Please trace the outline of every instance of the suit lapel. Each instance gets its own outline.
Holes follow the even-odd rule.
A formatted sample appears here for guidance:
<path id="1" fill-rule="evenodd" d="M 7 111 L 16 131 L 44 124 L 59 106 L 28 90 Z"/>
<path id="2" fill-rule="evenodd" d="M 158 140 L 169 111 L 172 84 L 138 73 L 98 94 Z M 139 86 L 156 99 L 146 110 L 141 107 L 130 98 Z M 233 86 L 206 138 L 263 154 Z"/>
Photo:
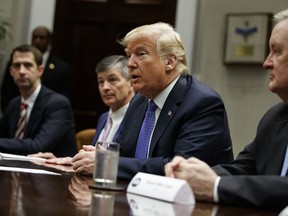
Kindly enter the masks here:
<path id="1" fill-rule="evenodd" d="M 120 133 L 120 132 L 123 128 L 123 121 L 122 121 L 119 126 L 113 138 L 114 143 L 117 139 Z"/>
<path id="2" fill-rule="evenodd" d="M 149 153 L 149 157 L 151 156 L 154 149 L 157 143 L 161 136 L 169 125 L 171 120 L 172 120 L 178 110 L 178 109 L 182 102 L 186 92 L 187 92 L 187 86 L 191 86 L 187 84 L 187 80 L 186 78 L 181 76 L 177 82 L 168 96 L 161 111 L 155 127 L 150 145 Z"/>
<path id="3" fill-rule="evenodd" d="M 38 95 L 35 101 L 33 108 L 32 108 L 28 123 L 25 129 L 25 137 L 31 133 L 33 128 L 34 125 L 35 127 L 35 123 L 39 121 L 40 118 L 41 120 L 41 115 L 44 114 L 40 111 L 39 111 L 43 106 L 44 103 L 46 99 L 45 94 L 47 94 L 47 91 L 45 87 L 43 86 L 42 86 Z"/>
<path id="4" fill-rule="evenodd" d="M 133 155 L 135 154 L 136 146 L 138 139 L 138 138 L 142 124 L 145 114 L 148 104 L 148 100 L 146 97 L 142 102 L 137 108 L 136 110 L 131 110 L 128 108 L 127 112 L 133 112 L 136 114 L 132 116 L 136 117 L 130 121 L 132 122 L 129 122 L 130 125 L 128 127 L 132 129 L 132 130 L 129 131 L 129 139 L 131 140 L 130 145 L 123 145 L 123 148 L 125 148 L 125 152 L 129 153 L 127 154 L 129 155 Z M 124 124 L 125 126 L 125 121 Z M 131 131 L 133 130 L 134 132 Z"/>
<path id="5" fill-rule="evenodd" d="M 19 101 L 18 99 L 16 103 L 15 101 L 15 106 L 14 106 L 12 111 L 11 114 L 11 118 L 10 122 L 11 121 L 9 133 L 11 133 L 10 136 L 11 137 L 15 137 L 15 135 L 17 128 L 18 120 L 19 122 L 20 112 L 21 99 L 19 96 Z"/>
<path id="6" fill-rule="evenodd" d="M 286 120 L 284 121 L 279 121 L 276 125 L 271 143 L 270 148 L 271 149 L 267 149 L 271 154 L 274 158 L 269 159 L 269 163 L 267 165 L 267 174 L 272 174 L 279 175 L 281 171 L 286 151 L 286 149 L 288 142 L 288 121 Z"/>

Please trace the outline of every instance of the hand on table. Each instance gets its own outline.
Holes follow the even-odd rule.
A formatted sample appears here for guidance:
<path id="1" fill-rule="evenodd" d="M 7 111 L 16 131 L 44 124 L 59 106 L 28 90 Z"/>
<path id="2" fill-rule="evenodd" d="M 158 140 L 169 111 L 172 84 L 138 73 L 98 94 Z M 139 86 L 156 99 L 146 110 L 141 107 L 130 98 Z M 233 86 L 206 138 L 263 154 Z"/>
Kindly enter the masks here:
<path id="1" fill-rule="evenodd" d="M 83 149 L 82 149 L 72 158 L 73 168 L 74 169 L 76 173 L 87 175 L 92 175 L 94 170 L 95 158 L 95 152 L 96 148 L 94 146 L 88 145 L 87 146 L 83 146 Z"/>
<path id="2" fill-rule="evenodd" d="M 40 152 L 38 153 L 26 155 L 29 157 L 37 157 L 47 159 L 57 158 L 56 157 L 53 153 L 49 152 L 43 152 L 45 153 Z"/>
<path id="3" fill-rule="evenodd" d="M 45 162 L 44 166 L 47 167 L 59 170 L 63 172 L 66 172 L 71 173 L 75 172 L 72 166 L 62 165 L 60 164 L 46 163 Z"/>
<path id="4" fill-rule="evenodd" d="M 72 157 L 60 157 L 58 158 L 47 159 L 46 162 L 47 163 L 51 164 L 55 164 L 62 165 L 71 166 L 73 165 L 72 161 Z"/>
<path id="5" fill-rule="evenodd" d="M 33 154 L 29 154 L 28 157 L 37 157 L 46 159 L 46 163 L 51 164 L 64 165 L 68 165 L 72 166 L 73 165 L 72 162 L 72 157 L 56 157 L 53 153 L 49 152 L 43 152 L 45 153 L 40 152 L 39 153 Z"/>
<path id="6" fill-rule="evenodd" d="M 211 169 L 209 165 L 202 161 L 194 157 L 189 158 L 187 160 L 181 157 L 177 156 L 170 162 L 165 165 L 165 172 L 167 177 L 177 178 L 180 179 L 187 180 L 191 187 L 197 200 L 208 201 L 213 201 L 213 193 L 215 181 L 218 175 Z"/>

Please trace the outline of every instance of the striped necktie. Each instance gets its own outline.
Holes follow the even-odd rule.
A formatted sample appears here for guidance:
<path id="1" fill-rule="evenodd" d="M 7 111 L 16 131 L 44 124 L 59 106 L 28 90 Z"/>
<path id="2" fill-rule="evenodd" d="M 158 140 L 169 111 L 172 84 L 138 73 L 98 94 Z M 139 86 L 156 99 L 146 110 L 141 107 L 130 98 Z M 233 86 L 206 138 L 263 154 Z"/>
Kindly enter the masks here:
<path id="1" fill-rule="evenodd" d="M 135 153 L 135 157 L 139 159 L 145 159 L 147 156 L 148 149 L 153 128 L 154 128 L 155 118 L 155 110 L 157 109 L 157 105 L 153 102 L 155 101 L 150 100 L 148 107 L 146 111 L 145 116 L 139 135 Z"/>
<path id="2" fill-rule="evenodd" d="M 29 106 L 25 103 L 21 103 L 20 115 L 19 120 L 17 125 L 17 129 L 15 134 L 15 138 L 19 139 L 23 139 L 24 135 L 24 133 L 26 122 L 27 106 Z"/>

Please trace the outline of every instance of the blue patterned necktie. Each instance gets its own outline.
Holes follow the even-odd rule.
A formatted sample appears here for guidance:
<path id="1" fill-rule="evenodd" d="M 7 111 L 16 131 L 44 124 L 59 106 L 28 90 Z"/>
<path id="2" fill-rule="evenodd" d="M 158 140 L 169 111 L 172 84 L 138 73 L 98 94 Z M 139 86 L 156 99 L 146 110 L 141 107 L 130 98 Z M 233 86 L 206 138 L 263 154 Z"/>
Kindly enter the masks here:
<path id="1" fill-rule="evenodd" d="M 149 101 L 148 107 L 146 111 L 144 120 L 142 124 L 142 125 L 138 139 L 137 145 L 136 147 L 135 158 L 141 159 L 145 159 L 147 156 L 147 152 L 149 144 L 152 131 L 154 126 L 155 120 L 155 110 L 157 109 L 157 105 L 151 100 Z"/>

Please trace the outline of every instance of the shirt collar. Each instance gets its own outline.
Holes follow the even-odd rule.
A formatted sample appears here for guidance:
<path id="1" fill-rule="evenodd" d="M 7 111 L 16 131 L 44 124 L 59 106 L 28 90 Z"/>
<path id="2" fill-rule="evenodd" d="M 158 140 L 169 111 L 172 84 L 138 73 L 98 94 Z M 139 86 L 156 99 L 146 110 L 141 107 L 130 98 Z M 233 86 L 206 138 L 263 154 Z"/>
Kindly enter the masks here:
<path id="1" fill-rule="evenodd" d="M 163 90 L 159 93 L 153 101 L 154 101 L 154 102 L 161 111 L 167 98 L 173 88 L 178 80 L 180 76 L 180 75 L 175 79 Z"/>
<path id="2" fill-rule="evenodd" d="M 29 107 L 33 107 L 34 104 L 36 99 L 37 99 L 38 96 L 41 88 L 41 84 L 39 84 L 33 93 L 32 93 L 25 101 L 23 97 L 21 98 L 21 102 L 27 103 Z"/>
<path id="3" fill-rule="evenodd" d="M 122 120 L 122 119 L 126 112 L 128 108 L 129 104 L 128 102 L 127 104 L 122 107 L 116 111 L 114 112 L 113 113 L 111 109 L 109 110 L 109 114 L 111 117 L 113 122 L 114 122 L 120 119 Z"/>

